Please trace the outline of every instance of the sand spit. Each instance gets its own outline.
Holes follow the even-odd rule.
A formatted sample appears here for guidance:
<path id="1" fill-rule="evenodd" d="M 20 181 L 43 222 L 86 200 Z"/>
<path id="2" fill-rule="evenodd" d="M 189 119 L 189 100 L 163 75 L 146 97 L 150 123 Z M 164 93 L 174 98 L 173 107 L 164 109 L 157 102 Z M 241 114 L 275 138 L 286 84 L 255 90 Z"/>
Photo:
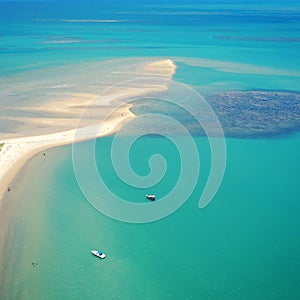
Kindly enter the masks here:
<path id="1" fill-rule="evenodd" d="M 19 118 L 19 120 L 28 124 L 36 124 L 36 127 L 30 125 L 30 129 L 35 128 L 28 137 L 8 138 L 0 139 L 0 144 L 3 144 L 0 153 L 0 199 L 9 189 L 9 185 L 12 179 L 29 158 L 38 153 L 46 149 L 73 143 L 78 124 L 78 120 L 87 107 L 94 106 L 90 110 L 94 116 L 89 113 L 88 118 L 80 121 L 80 129 L 84 134 L 80 136 L 80 140 L 88 139 L 110 135 L 116 132 L 125 121 L 135 117 L 129 110 L 131 105 L 122 103 L 121 99 L 129 97 L 134 97 L 156 91 L 158 92 L 167 88 L 165 85 L 156 85 L 149 83 L 149 85 L 140 87 L 128 87 L 115 89 L 113 93 L 109 93 L 100 99 L 102 101 L 95 101 L 97 95 L 76 93 L 69 95 L 62 101 L 50 102 L 41 107 L 37 107 L 27 108 L 27 110 L 38 110 L 47 113 L 55 114 L 55 116 L 40 118 Z M 176 68 L 172 61 L 168 59 L 150 63 L 144 66 L 145 74 L 153 76 L 163 76 L 169 78 L 174 74 Z M 111 112 L 112 107 L 116 107 L 113 115 L 109 116 L 107 112 Z M 41 134 L 37 135 L 40 131 L 48 134 Z M 62 130 L 69 127 L 73 128 L 69 130 Z M 92 133 L 97 132 L 96 136 Z"/>

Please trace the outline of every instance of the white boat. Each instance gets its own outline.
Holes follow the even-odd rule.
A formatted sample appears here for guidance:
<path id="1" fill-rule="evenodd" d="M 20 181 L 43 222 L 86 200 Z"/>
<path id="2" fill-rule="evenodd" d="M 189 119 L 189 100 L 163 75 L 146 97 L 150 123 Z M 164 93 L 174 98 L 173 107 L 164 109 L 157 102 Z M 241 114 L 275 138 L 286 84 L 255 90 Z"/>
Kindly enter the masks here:
<path id="1" fill-rule="evenodd" d="M 152 201 L 154 201 L 156 196 L 154 195 L 152 195 L 146 194 L 146 198 Z"/>
<path id="2" fill-rule="evenodd" d="M 101 251 L 95 250 L 92 250 L 91 253 L 95 256 L 99 257 L 99 258 L 103 259 L 107 256 Z"/>

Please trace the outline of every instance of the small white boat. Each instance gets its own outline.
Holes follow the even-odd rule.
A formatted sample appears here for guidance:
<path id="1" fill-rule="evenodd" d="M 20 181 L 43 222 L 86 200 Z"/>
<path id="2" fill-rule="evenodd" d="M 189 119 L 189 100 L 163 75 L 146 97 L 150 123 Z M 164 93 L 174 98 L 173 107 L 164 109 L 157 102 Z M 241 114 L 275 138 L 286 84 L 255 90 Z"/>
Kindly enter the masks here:
<path id="1" fill-rule="evenodd" d="M 155 201 L 155 197 L 157 196 L 153 195 L 146 194 L 146 198 L 152 201 Z"/>
<path id="2" fill-rule="evenodd" d="M 102 259 L 103 259 L 107 256 L 101 251 L 93 250 L 91 252 L 93 255 Z"/>

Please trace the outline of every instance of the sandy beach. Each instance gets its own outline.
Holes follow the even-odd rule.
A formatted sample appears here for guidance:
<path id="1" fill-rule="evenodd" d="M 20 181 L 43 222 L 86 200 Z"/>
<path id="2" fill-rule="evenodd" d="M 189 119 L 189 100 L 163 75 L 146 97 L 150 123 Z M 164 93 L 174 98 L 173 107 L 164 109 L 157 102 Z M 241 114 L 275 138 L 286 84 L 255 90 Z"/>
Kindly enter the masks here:
<path id="1" fill-rule="evenodd" d="M 116 102 L 127 97 L 137 97 L 152 92 L 157 92 L 168 88 L 163 85 L 159 85 L 149 84 L 149 86 L 120 88 L 113 93 L 109 93 L 102 97 L 100 107 L 97 99 L 98 95 L 94 94 L 72 94 L 65 98 L 64 101 L 46 103 L 44 106 L 38 107 L 27 108 L 27 111 L 40 111 L 46 113 L 55 113 L 58 117 L 32 118 L 19 118 L 18 120 L 25 123 L 25 133 L 27 125 L 31 135 L 15 138 L 4 138 L 0 139 L 0 144 L 3 144 L 0 153 L 0 199 L 4 196 L 5 192 L 9 192 L 9 184 L 14 177 L 27 160 L 36 154 L 46 149 L 72 143 L 74 142 L 74 137 L 78 124 L 78 120 L 87 107 L 96 104 L 92 111 L 98 116 L 93 119 L 89 114 L 89 118 L 80 121 L 80 127 L 84 129 L 84 134 L 80 136 L 80 140 L 90 139 L 95 137 L 92 133 L 97 132 L 96 137 L 100 137 L 110 135 L 116 132 L 124 122 L 136 117 L 130 110 L 130 104 L 124 104 L 115 110 L 113 114 L 108 117 L 108 111 L 118 103 Z M 155 76 L 171 78 L 177 68 L 170 59 L 145 64 L 144 68 L 146 76 Z M 32 129 L 36 124 L 36 129 L 32 131 Z M 68 130 L 62 130 L 65 128 L 73 128 Z M 47 134 L 40 134 L 44 131 Z M 80 141 L 76 138 L 76 142 Z"/>
<path id="2" fill-rule="evenodd" d="M 289 300 L 300 299 L 300 193 L 299 189 L 300 107 L 300 2 L 295 0 L 259 1 L 123 1 L 84 1 L 0 0 L 0 53 L 1 57 L 0 82 L 0 299 L 47 300 L 150 299 L 188 299 L 227 300 L 238 299 Z M 104 251 L 106 259 L 98 259 L 91 250 Z M 155 201 L 150 201 L 146 195 L 155 195 Z"/>
<path id="3" fill-rule="evenodd" d="M 3 146 L 0 153 L 0 180 L 1 184 L 0 189 L 0 197 L 2 197 L 4 192 L 9 189 L 9 184 L 18 171 L 25 163 L 29 158 L 46 149 L 73 143 L 76 129 L 50 134 L 36 136 L 32 136 L 21 138 L 2 140 Z M 97 137 L 106 136 L 115 133 L 123 121 L 129 118 L 133 118 L 135 116 L 129 111 L 129 107 L 125 108 L 127 109 L 119 110 L 119 114 L 124 115 L 121 117 L 113 117 L 108 121 L 104 122 L 97 136 Z M 96 126 L 98 130 L 98 125 L 86 127 L 86 138 L 82 138 L 82 140 L 92 138 L 88 133 L 89 131 L 94 132 Z"/>

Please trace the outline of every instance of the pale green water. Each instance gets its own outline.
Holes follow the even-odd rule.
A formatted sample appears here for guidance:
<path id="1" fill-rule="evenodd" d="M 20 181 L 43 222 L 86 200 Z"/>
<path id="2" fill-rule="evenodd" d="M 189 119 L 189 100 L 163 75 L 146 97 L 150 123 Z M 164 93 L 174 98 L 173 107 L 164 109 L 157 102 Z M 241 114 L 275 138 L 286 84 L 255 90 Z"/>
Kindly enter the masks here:
<path id="1" fill-rule="evenodd" d="M 123 223 L 107 218 L 92 207 L 82 194 L 75 179 L 72 164 L 71 145 L 46 151 L 46 157 L 39 155 L 30 161 L 11 185 L 11 192 L 5 195 L 0 212 L 0 226 L 2 230 L 8 227 L 5 237 L 1 231 L 0 299 L 252 299 L 300 299 L 300 228 L 299 155 L 300 133 L 279 138 L 257 139 L 227 139 L 228 159 L 223 183 L 211 204 L 203 210 L 198 209 L 198 202 L 209 173 L 210 157 L 207 141 L 203 138 L 196 137 L 202 164 L 199 184 L 187 203 L 169 217 L 154 223 L 138 225 Z M 17 112 L 8 108 L 44 103 L 56 94 L 79 92 L 99 92 L 103 87 L 134 76 L 131 66 L 145 59 L 140 56 L 173 58 L 178 67 L 174 79 L 188 84 L 205 96 L 218 92 L 255 89 L 299 91 L 299 4 L 294 1 L 286 2 L 232 4 L 201 1 L 197 4 L 139 2 L 130 5 L 125 1 L 103 5 L 57 1 L 46 3 L 5 3 L 0 0 L 0 82 L 1 132 L 13 130 L 20 124 L 9 121 L 6 116 L 15 116 Z M 166 156 L 170 164 L 165 180 L 151 191 L 160 196 L 166 194 L 176 181 L 179 171 L 178 154 L 164 139 L 148 137 L 134 149 L 131 156 L 134 169 L 141 175 L 148 173 L 148 158 L 153 149 Z M 144 202 L 147 190 L 131 188 L 121 183 L 110 168 L 110 137 L 98 141 L 97 157 L 108 186 L 118 195 L 135 202 Z M 70 23 L 63 21 L 73 19 L 103 20 L 108 19 L 123 20 L 119 23 Z M 92 248 L 102 249 L 108 256 L 102 262 L 89 254 Z"/>
<path id="2" fill-rule="evenodd" d="M 70 146 L 47 151 L 45 158 L 40 155 L 29 163 L 26 169 L 32 175 L 22 179 L 18 186 L 24 196 L 20 200 L 5 243 L 10 259 L 1 266 L 6 278 L 1 287 L 2 299 L 131 299 L 135 298 L 150 299 L 297 299 L 300 293 L 299 280 L 300 243 L 298 238 L 299 220 L 299 197 L 298 180 L 300 135 L 285 139 L 271 140 L 227 140 L 228 158 L 226 173 L 221 189 L 211 204 L 203 210 L 197 208 L 200 191 L 207 177 L 208 164 L 204 163 L 202 176 L 198 187 L 186 204 L 171 216 L 157 222 L 141 225 L 126 224 L 107 218 L 93 208 L 85 199 L 78 188 L 72 169 Z M 141 147 L 151 142 L 159 153 L 168 153 L 168 158 L 175 163 L 176 152 L 168 150 L 168 145 L 158 138 L 148 137 Z M 203 139 L 197 139 L 203 161 L 210 161 L 207 146 Z M 108 256 L 101 262 L 88 252 L 95 247 L 101 248 Z M 135 155 L 132 165 L 138 164 L 141 172 L 147 170 L 147 164 L 139 165 L 147 151 Z M 103 152 L 110 147 L 111 138 L 105 138 L 99 142 Z M 120 186 L 113 176 L 107 176 L 108 183 L 117 190 Z M 166 192 L 176 173 L 171 169 L 165 189 L 160 193 Z M 138 190 L 126 190 L 128 198 L 141 194 Z M 32 262 L 39 263 L 35 268 Z"/>

